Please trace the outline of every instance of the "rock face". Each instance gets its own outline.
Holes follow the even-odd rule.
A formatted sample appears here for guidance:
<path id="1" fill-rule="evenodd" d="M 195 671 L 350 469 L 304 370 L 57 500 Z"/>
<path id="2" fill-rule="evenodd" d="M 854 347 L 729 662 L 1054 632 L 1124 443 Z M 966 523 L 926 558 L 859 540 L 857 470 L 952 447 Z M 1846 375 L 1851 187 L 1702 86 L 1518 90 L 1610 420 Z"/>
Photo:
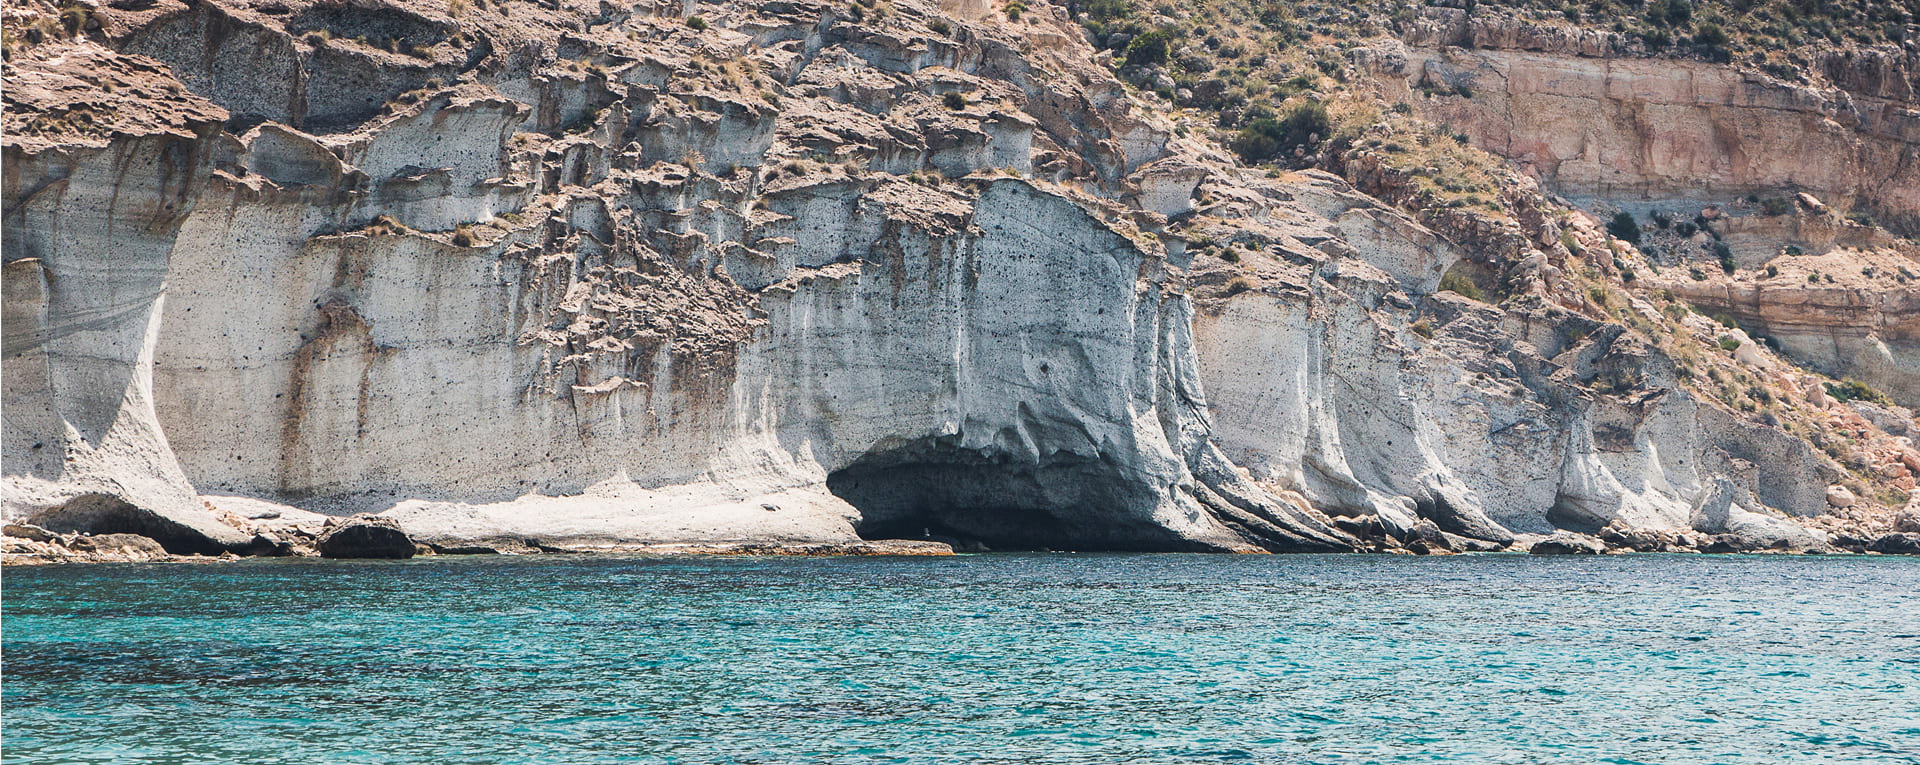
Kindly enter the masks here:
<path id="1" fill-rule="evenodd" d="M 398 498 L 484 505 L 546 495 L 574 511 L 510 513 L 486 535 L 666 543 L 717 540 L 647 524 L 575 523 L 582 513 L 634 517 L 634 505 L 581 494 L 592 485 L 640 482 L 682 519 L 732 504 L 804 515 L 795 542 L 938 534 L 1000 546 L 1220 550 L 1346 550 L 1354 542 L 1308 510 L 1274 498 L 1239 475 L 1207 435 L 1179 276 L 1160 245 L 1096 200 L 1005 174 L 1041 170 L 1109 185 L 1165 150 L 1166 130 L 1131 117 L 1117 82 L 1063 67 L 1043 29 L 1024 38 L 964 24 L 950 37 L 926 32 L 930 9 L 911 7 L 876 37 L 819 8 L 727 9 L 728 23 L 796 43 L 747 48 L 732 29 L 700 35 L 672 15 L 624 18 L 633 35 L 574 44 L 613 67 L 588 71 L 505 55 L 477 68 L 441 62 L 453 26 L 405 5 L 298 7 L 289 21 L 209 3 L 107 27 L 110 44 L 170 62 L 205 116 L 83 156 L 27 143 L 8 145 L 9 312 L 21 305 L 31 362 L 7 364 L 9 516 L 49 523 L 78 512 L 83 490 L 181 525 L 200 519 L 194 490 L 271 498 L 335 512 L 385 510 Z M 543 33 L 517 14 L 458 27 L 499 47 Z M 753 72 L 746 79 L 672 59 L 711 44 L 729 46 Z M 436 51 L 420 62 L 394 62 L 373 38 L 342 40 L 361 27 Z M 215 40 L 267 40 L 203 70 Z M 54 67 L 52 55 L 18 65 L 28 79 Z M 252 538 L 208 528 L 205 537 L 240 548 Z M 942 92 L 958 92 L 978 107 L 944 108 Z M 343 37 L 293 39 L 305 24 Z M 269 122 L 221 134 L 219 120 Z M 915 183 L 927 170 L 972 179 Z M 749 523 L 719 537 L 759 535 Z M 359 67 L 374 83 L 340 78 Z"/>
<path id="2" fill-rule="evenodd" d="M 1775 254 L 1730 276 L 1715 269 L 1704 279 L 1694 279 L 1681 272 L 1658 277 L 1652 282 L 1681 296 L 1707 313 L 1732 317 L 1744 329 L 1773 339 L 1784 352 L 1807 367 L 1839 377 L 1859 379 L 1906 406 L 1920 405 L 1920 286 L 1904 275 L 1920 268 L 1920 247 L 1906 244 L 1869 250 L 1839 249 L 1804 255 Z"/>
<path id="3" fill-rule="evenodd" d="M 1652 199 L 1715 199 L 1787 189 L 1809 190 L 1830 203 L 1874 209 L 1915 231 L 1920 219 L 1920 114 L 1913 110 L 1912 83 L 1920 61 L 1889 61 L 1879 78 L 1855 76 L 1877 68 L 1835 61 L 1829 69 L 1838 76 L 1830 86 L 1801 86 L 1732 67 L 1696 62 L 1641 58 L 1616 34 L 1532 27 L 1507 17 L 1428 7 L 1403 43 L 1382 43 L 1360 55 L 1398 96 L 1470 135 L 1476 145 L 1518 161 L 1567 196 Z"/>
<path id="4" fill-rule="evenodd" d="M 1269 177 L 1235 168 L 1213 146 L 1180 137 L 1090 57 L 1080 29 L 1056 8 L 1011 25 L 978 9 L 905 0 L 869 19 L 823 3 L 708 3 L 693 26 L 679 4 L 578 10 L 520 3 L 453 15 L 427 2 L 160 3 L 140 11 L 108 11 L 95 38 L 36 47 L 7 61 L 5 518 L 63 531 L 145 533 L 174 553 L 287 550 L 296 528 L 258 500 L 355 517 L 315 541 L 326 556 L 407 557 L 417 541 L 445 551 L 556 549 L 945 549 L 913 539 L 965 547 L 1239 551 L 1351 551 L 1363 544 L 1346 527 L 1432 551 L 1501 549 L 1523 535 L 1610 527 L 1687 529 L 1807 548 L 1821 541 L 1782 517 L 1821 514 L 1837 470 L 1805 441 L 1689 394 L 1673 361 L 1630 328 L 1535 299 L 1494 307 L 1436 290 L 1451 267 L 1481 255 L 1325 172 Z M 1607 191 L 1630 169 L 1654 185 L 1701 169 L 1688 164 L 1616 167 L 1612 149 L 1557 159 L 1549 176 Z M 1856 130 L 1831 176 L 1886 169 Z M 1779 182 L 1746 166 L 1717 184 Z M 96 90 L 112 115 L 76 117 Z M 1872 180 L 1896 204 L 1905 175 Z M 1202 235 L 1250 253 L 1229 262 Z"/>

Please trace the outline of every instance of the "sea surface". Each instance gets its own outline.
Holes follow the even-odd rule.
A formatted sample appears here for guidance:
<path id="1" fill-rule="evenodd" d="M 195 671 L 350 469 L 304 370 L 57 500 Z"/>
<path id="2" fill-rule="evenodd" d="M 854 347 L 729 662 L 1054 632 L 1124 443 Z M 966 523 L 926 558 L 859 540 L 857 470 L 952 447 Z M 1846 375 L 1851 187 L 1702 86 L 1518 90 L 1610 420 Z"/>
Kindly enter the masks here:
<path id="1" fill-rule="evenodd" d="M 4 752 L 5 763 L 1406 763 L 1920 763 L 1920 558 L 1755 556 L 1458 557 L 1009 554 L 932 558 L 777 558 L 447 557 L 398 562 L 256 560 L 214 565 L 96 565 L 7 569 L 4 575 Z"/>

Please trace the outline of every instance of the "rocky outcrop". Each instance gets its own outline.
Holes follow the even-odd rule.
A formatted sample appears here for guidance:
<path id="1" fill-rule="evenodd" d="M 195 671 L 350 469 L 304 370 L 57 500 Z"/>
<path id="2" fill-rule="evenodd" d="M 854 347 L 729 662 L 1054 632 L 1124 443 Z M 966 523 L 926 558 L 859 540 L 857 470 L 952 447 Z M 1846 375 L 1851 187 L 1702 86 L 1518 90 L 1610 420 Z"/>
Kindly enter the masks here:
<path id="1" fill-rule="evenodd" d="M 584 43 L 608 68 L 559 72 L 550 61 L 500 57 L 443 86 L 363 48 L 398 28 L 404 43 L 434 47 L 452 28 L 398 4 L 340 10 L 296 7 L 288 24 L 234 9 L 198 7 L 112 31 L 111 43 L 173 62 L 188 86 L 238 114 L 271 120 L 241 133 L 184 135 L 155 191 L 76 176 L 65 183 L 94 197 L 48 200 L 49 210 L 169 203 L 172 216 L 139 246 L 151 279 L 96 286 L 101 302 L 146 285 L 149 311 L 100 320 L 126 338 L 127 396 L 67 385 L 40 402 L 9 378 L 9 411 L 46 411 L 45 420 L 9 417 L 9 455 L 57 426 L 63 400 L 78 396 L 149 436 L 128 450 L 153 466 L 101 473 L 168 477 L 167 489 L 267 497 L 333 512 L 394 509 L 438 545 L 506 539 L 643 544 L 729 543 L 725 507 L 757 515 L 737 536 L 763 542 L 764 517 L 793 518 L 793 544 L 847 544 L 864 537 L 933 536 L 1003 547 L 1340 551 L 1356 544 L 1310 510 L 1272 497 L 1237 473 L 1206 434 L 1178 271 L 1155 242 L 1099 201 L 1010 176 L 1042 166 L 1110 185 L 1157 152 L 1154 127 L 1107 103 L 1122 91 L 1110 78 L 1062 68 L 1043 40 L 965 24 L 930 48 L 847 25 L 826 9 L 733 10 L 726 27 L 777 29 L 804 45 L 743 48 L 731 28 L 702 35 L 671 18 L 628 18 L 635 35 L 665 38 L 676 55 L 722 44 L 742 56 L 722 72 L 682 61 L 665 67 L 627 36 Z M 268 78 L 288 65 L 264 47 L 257 59 L 221 60 L 241 72 L 196 70 L 215 26 L 263 39 L 302 32 L 301 22 L 366 27 L 367 40 L 301 38 L 293 95 L 264 97 L 239 77 Z M 104 235 L 53 216 L 20 219 L 53 277 L 102 272 Z M 342 63 L 315 65 L 331 51 L 370 63 L 378 84 L 341 92 Z M 116 487 L 116 501 L 177 520 L 195 512 Z M 488 18 L 459 32 L 519 39 L 532 32 Z M 926 9 L 915 7 L 883 26 L 925 37 Z M 72 471 L 10 480 L 76 491 Z M 696 524 L 682 534 L 645 508 L 651 501 Z M 72 322 L 81 309 L 50 303 L 46 323 Z M 17 166 L 49 161 L 47 152 L 16 145 Z M 630 493 L 594 494 L 588 487 L 637 484 Z M 947 91 L 978 108 L 943 106 Z"/>
<path id="2" fill-rule="evenodd" d="M 1077 26 L 1051 7 L 1016 25 L 910 0 L 860 20 L 827 3 L 711 4 L 689 25 L 680 7 L 605 9 L 588 23 L 561 7 L 476 8 L 457 18 L 418 2 L 292 3 L 276 14 L 209 1 L 162 3 L 109 17 L 97 39 L 29 50 L 8 61 L 9 82 L 78 78 L 70 88 L 10 94 L 7 152 L 6 517 L 60 530 L 146 533 L 175 553 L 378 555 L 556 550 L 895 552 L 1022 548 L 1237 551 L 1492 551 L 1558 530 L 1657 529 L 1812 549 L 1821 540 L 1784 517 L 1822 514 L 1837 471 L 1804 441 L 1694 395 L 1653 336 L 1580 310 L 1571 254 L 1505 229 L 1472 237 L 1416 219 L 1321 172 L 1263 178 L 1173 131 L 1088 56 Z M 193 94 L 172 114 L 131 109 L 104 133 L 48 118 L 94 88 L 60 50 L 130 73 L 111 93 Z M 1458 264 L 1534 261 L 1525 298 L 1494 307 L 1437 289 Z M 311 511 L 359 517 L 332 526 Z"/>
<path id="3" fill-rule="evenodd" d="M 1427 7 L 1401 41 L 1379 42 L 1354 55 L 1389 99 L 1409 103 L 1427 117 L 1467 133 L 1475 145 L 1511 159 L 1561 193 L 1578 199 L 1722 201 L 1750 194 L 1773 194 L 1782 189 L 1810 191 L 1843 209 L 1863 208 L 1908 231 L 1920 230 L 1920 115 L 1912 109 L 1913 68 L 1844 65 L 1845 55 L 1830 57 L 1836 79 L 1823 84 L 1788 83 L 1761 73 L 1706 62 L 1647 58 L 1637 44 L 1611 32 L 1515 22 L 1509 17 Z"/>
<path id="4" fill-rule="evenodd" d="M 1920 405 L 1920 285 L 1909 275 L 1920 271 L 1920 248 L 1904 245 L 1871 250 L 1839 249 L 1817 253 L 1787 254 L 1781 251 L 1752 268 L 1725 275 L 1717 268 L 1700 271 L 1701 279 L 1679 271 L 1657 276 L 1649 283 L 1671 291 L 1709 315 L 1730 316 L 1745 332 L 1769 338 L 1799 364 L 1833 376 L 1860 380 L 1907 406 Z"/>

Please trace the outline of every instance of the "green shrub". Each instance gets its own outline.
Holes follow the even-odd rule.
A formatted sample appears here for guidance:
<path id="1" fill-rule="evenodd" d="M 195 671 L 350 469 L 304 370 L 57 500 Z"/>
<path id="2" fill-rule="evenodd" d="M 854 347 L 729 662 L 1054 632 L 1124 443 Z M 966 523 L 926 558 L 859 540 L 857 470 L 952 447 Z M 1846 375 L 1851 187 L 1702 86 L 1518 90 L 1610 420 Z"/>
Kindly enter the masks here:
<path id="1" fill-rule="evenodd" d="M 1733 274 L 1737 268 L 1730 247 L 1722 242 L 1716 242 L 1714 246 L 1714 253 L 1723 271 L 1727 274 Z"/>
<path id="2" fill-rule="evenodd" d="M 1130 40 L 1126 48 L 1124 61 L 1127 65 L 1140 66 L 1163 64 L 1168 61 L 1174 39 L 1172 31 L 1161 29 L 1144 32 Z"/>
<path id="3" fill-rule="evenodd" d="M 1473 300 L 1484 302 L 1481 291 L 1473 281 L 1460 272 L 1450 271 L 1443 276 L 1439 286 L 1439 291 L 1448 291 Z"/>
<path id="4" fill-rule="evenodd" d="M 1823 384 L 1829 395 L 1838 401 L 1845 402 L 1855 400 L 1860 400 L 1883 405 L 1889 405 L 1889 401 L 1885 395 L 1873 388 L 1859 381 L 1850 379 L 1837 384 L 1833 383 Z"/>
<path id="5" fill-rule="evenodd" d="M 1731 40 L 1719 25 L 1709 22 L 1702 22 L 1695 27 L 1694 44 L 1715 47 L 1725 47 Z"/>
<path id="6" fill-rule="evenodd" d="M 1126 18 L 1132 15 L 1133 10 L 1132 3 L 1127 0 L 1091 0 L 1081 6 L 1093 22 L 1103 23 Z"/>
<path id="7" fill-rule="evenodd" d="M 1323 139 L 1329 135 L 1330 123 L 1325 106 L 1316 102 L 1297 106 L 1283 118 L 1263 117 L 1251 121 L 1237 133 L 1230 143 L 1230 148 L 1246 162 L 1257 163 L 1283 156 L 1295 147 L 1308 144 L 1313 137 L 1317 136 Z"/>
<path id="8" fill-rule="evenodd" d="M 1630 212 L 1622 211 L 1614 216 L 1607 226 L 1608 233 L 1615 238 L 1637 245 L 1640 240 L 1640 227 Z"/>
<path id="9" fill-rule="evenodd" d="M 950 110 L 959 110 L 965 108 L 967 104 L 966 98 L 960 92 L 949 92 L 942 96 L 942 102 L 945 107 Z"/>
<path id="10" fill-rule="evenodd" d="M 697 15 L 693 15 L 688 17 L 685 21 L 686 26 L 698 31 L 708 29 L 709 25 L 707 21 L 702 17 Z"/>
<path id="11" fill-rule="evenodd" d="M 1768 197 L 1761 201 L 1762 212 L 1766 215 L 1771 216 L 1785 215 L 1793 211 L 1794 204 L 1788 199 L 1781 197 Z"/>
<path id="12" fill-rule="evenodd" d="M 1718 345 L 1724 350 L 1729 351 L 1737 350 L 1741 344 L 1739 340 L 1730 335 L 1719 338 Z"/>

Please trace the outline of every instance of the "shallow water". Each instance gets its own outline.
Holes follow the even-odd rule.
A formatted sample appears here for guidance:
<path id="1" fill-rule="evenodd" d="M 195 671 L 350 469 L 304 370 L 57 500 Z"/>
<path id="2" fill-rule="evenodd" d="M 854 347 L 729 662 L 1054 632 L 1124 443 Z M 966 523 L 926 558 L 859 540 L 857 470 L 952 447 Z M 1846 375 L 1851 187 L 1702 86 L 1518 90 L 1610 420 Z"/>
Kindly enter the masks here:
<path id="1" fill-rule="evenodd" d="M 9 569 L 4 576 L 4 749 L 8 763 L 96 762 L 399 763 L 483 762 L 1618 763 L 1920 762 L 1920 559 L 1690 556 L 1526 557 L 1055 555 L 901 559 L 480 557 L 385 563 L 262 560 L 220 565 L 106 565 Z"/>

